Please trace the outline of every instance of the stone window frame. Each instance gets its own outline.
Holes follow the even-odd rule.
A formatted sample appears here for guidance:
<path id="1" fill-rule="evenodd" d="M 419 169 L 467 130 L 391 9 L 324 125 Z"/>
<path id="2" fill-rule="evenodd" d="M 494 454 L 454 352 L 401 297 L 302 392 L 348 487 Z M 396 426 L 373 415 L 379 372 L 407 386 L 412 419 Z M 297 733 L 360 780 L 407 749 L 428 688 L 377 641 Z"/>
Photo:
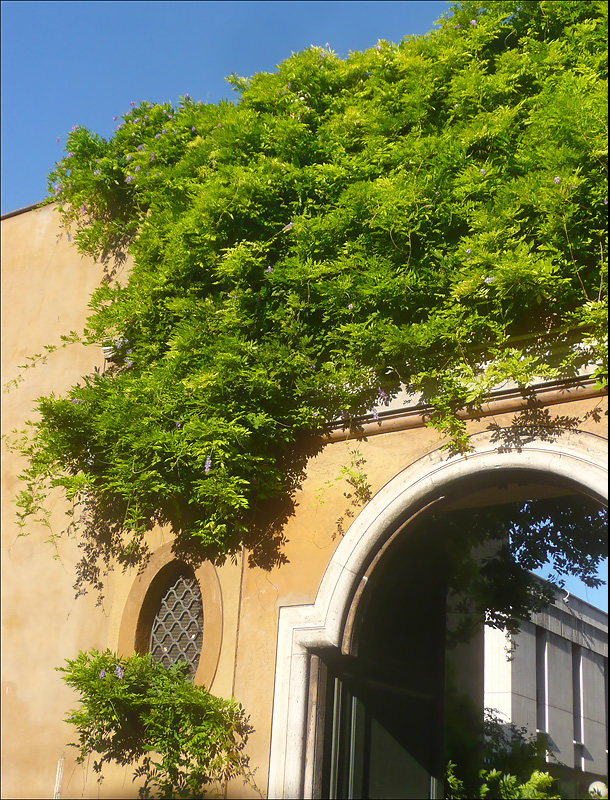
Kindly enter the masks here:
<path id="1" fill-rule="evenodd" d="M 143 571 L 134 581 L 125 604 L 119 632 L 118 649 L 119 654 L 126 656 L 136 652 L 148 652 L 148 639 L 150 635 L 150 628 L 156 612 L 159 598 L 155 585 L 157 576 L 174 562 L 180 563 L 173 551 L 171 541 L 156 550 Z M 193 571 L 200 589 L 204 615 L 203 638 L 200 657 L 194 680 L 195 685 L 202 685 L 209 689 L 213 683 L 219 663 L 223 628 L 223 611 L 221 587 L 216 570 L 211 562 L 207 561 Z"/>
<path id="2" fill-rule="evenodd" d="M 468 438 L 474 450 L 466 455 L 451 455 L 439 448 L 420 458 L 397 474 L 365 507 L 346 532 L 326 569 L 313 604 L 280 607 L 279 612 L 269 770 L 269 797 L 310 798 L 319 796 L 320 731 L 317 722 L 321 698 L 318 651 L 328 648 L 344 648 L 353 630 L 354 607 L 367 580 L 368 569 L 387 540 L 388 534 L 423 512 L 457 482 L 486 473 L 538 473 L 606 503 L 608 494 L 607 439 L 585 431 L 553 432 L 541 431 L 536 436 L 528 429 L 518 447 L 499 446 L 497 433 L 481 432 Z M 506 429 L 507 438 L 515 436 L 515 429 Z"/>

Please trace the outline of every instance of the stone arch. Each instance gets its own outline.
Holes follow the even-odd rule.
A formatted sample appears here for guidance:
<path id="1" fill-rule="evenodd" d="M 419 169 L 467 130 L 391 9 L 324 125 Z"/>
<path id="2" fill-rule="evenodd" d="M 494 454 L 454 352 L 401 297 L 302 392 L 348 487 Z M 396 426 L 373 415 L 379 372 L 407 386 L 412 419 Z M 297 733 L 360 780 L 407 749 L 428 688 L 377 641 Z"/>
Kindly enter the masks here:
<path id="1" fill-rule="evenodd" d="M 337 548 L 324 574 L 314 604 L 282 607 L 279 614 L 269 778 L 269 796 L 291 798 L 314 796 L 314 725 L 310 725 L 309 674 L 312 652 L 320 648 L 341 647 L 347 619 L 352 602 L 368 566 L 383 546 L 390 532 L 423 510 L 443 494 L 443 490 L 455 483 L 481 474 L 500 473 L 536 473 L 574 488 L 603 502 L 607 502 L 607 440 L 596 435 L 578 430 L 553 433 L 528 431 L 515 443 L 515 429 L 507 429 L 503 437 L 501 431 L 477 433 L 470 437 L 472 451 L 465 455 L 449 455 L 440 448 L 422 457 L 401 471 L 380 490 L 355 519 Z"/>

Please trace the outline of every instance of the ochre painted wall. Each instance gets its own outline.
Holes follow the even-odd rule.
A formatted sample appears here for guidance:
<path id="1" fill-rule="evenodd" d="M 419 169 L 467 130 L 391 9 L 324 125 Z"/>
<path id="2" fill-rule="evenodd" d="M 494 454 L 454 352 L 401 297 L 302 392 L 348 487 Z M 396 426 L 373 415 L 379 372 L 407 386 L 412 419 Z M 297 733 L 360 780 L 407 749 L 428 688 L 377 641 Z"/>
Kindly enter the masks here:
<path id="1" fill-rule="evenodd" d="M 28 524 L 28 536 L 19 538 L 12 499 L 18 490 L 17 476 L 25 463 L 4 448 L 2 464 L 2 794 L 3 798 L 53 797 L 58 760 L 64 757 L 61 797 L 137 797 L 137 788 L 131 783 L 131 769 L 115 769 L 98 788 L 90 765 L 76 766 L 73 749 L 66 746 L 72 730 L 61 720 L 76 698 L 53 669 L 82 650 L 93 648 L 117 650 L 129 596 L 137 576 L 134 570 L 109 574 L 103 606 L 96 606 L 95 594 L 75 599 L 73 587 L 78 550 L 74 539 L 59 539 L 56 549 L 46 542 L 50 532 L 40 525 Z M 313 603 L 325 570 L 342 536 L 360 510 L 346 495 L 351 489 L 340 472 L 358 450 L 373 494 L 413 461 L 441 445 L 434 430 L 422 426 L 369 436 L 365 441 L 332 441 L 308 461 L 306 477 L 294 497 L 294 508 L 284 527 L 283 563 L 268 570 L 251 564 L 246 553 L 216 569 L 221 588 L 222 636 L 218 666 L 210 691 L 225 697 L 234 696 L 245 706 L 255 730 L 248 749 L 260 789 L 266 791 L 274 681 L 278 612 L 281 606 Z M 59 230 L 57 212 L 52 206 L 6 218 L 2 223 L 2 386 L 19 376 L 18 365 L 70 330 L 83 330 L 89 296 L 103 275 L 101 267 L 82 257 Z M 22 426 L 33 417 L 36 396 L 66 390 L 81 377 L 104 364 L 100 350 L 73 345 L 49 355 L 47 363 L 23 373 L 23 381 L 3 395 L 3 433 Z M 605 398 L 597 397 L 550 406 L 549 415 L 578 416 L 581 429 L 606 436 L 606 416 L 585 413 L 605 406 Z M 63 531 L 65 503 L 59 496 L 50 498 L 52 532 Z M 507 426 L 515 415 L 508 413 L 469 422 L 469 432 L 485 431 L 491 422 Z M 149 533 L 148 542 L 153 551 L 172 540 L 171 530 L 157 528 Z M 258 796 L 236 782 L 226 791 L 229 797 Z"/>

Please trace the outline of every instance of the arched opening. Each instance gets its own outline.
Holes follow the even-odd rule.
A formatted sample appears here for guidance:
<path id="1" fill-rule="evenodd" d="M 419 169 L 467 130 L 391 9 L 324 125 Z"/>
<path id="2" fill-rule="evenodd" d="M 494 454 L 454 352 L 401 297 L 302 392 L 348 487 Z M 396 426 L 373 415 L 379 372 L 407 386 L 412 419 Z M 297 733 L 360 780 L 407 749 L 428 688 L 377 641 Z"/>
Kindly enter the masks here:
<path id="1" fill-rule="evenodd" d="M 602 502 L 607 496 L 606 440 L 583 431 L 549 433 L 529 430 L 515 443 L 515 430 L 509 430 L 510 443 L 501 438 L 502 431 L 471 436 L 472 452 L 465 456 L 451 456 L 438 449 L 407 466 L 374 497 L 353 522 L 330 561 L 320 585 L 314 605 L 280 608 L 269 776 L 269 795 L 281 797 L 322 797 L 324 780 L 358 780 L 356 769 L 348 766 L 341 779 L 339 762 L 328 765 L 328 740 L 333 741 L 332 711 L 348 707 L 332 697 L 331 684 L 336 676 L 332 655 L 341 663 L 341 656 L 347 656 L 358 637 L 360 603 L 365 596 L 369 579 L 395 538 L 399 539 L 402 526 L 410 526 L 447 502 L 459 503 L 465 495 L 488 490 L 500 477 L 506 484 L 534 483 L 550 487 L 545 491 L 580 494 Z M 360 744 L 356 727 L 342 738 L 340 732 L 334 736 L 336 755 L 342 747 L 356 748 Z M 351 714 L 359 715 L 356 693 Z M 481 476 L 489 476 L 490 484 L 483 486 Z"/>
<path id="2" fill-rule="evenodd" d="M 178 560 L 174 560 L 161 569 L 149 587 L 140 614 L 136 631 L 136 650 L 142 654 L 150 653 L 152 659 L 159 662 L 167 668 L 179 662 L 187 663 L 189 675 L 192 680 L 197 672 L 202 648 L 204 629 L 204 612 L 201 593 L 196 577 L 192 569 Z"/>
<path id="3" fill-rule="evenodd" d="M 531 537 L 530 552 L 545 562 L 549 556 L 561 559 L 579 547 L 596 554 L 603 548 L 606 518 L 598 500 L 578 492 L 571 481 L 524 470 L 517 475 L 495 472 L 456 481 L 444 487 L 443 496 L 416 517 L 391 532 L 371 561 L 354 595 L 340 647 L 319 649 L 318 674 L 324 674 L 324 701 L 318 709 L 320 753 L 317 770 L 320 774 L 316 795 L 333 798 L 442 797 L 446 761 L 456 761 L 467 783 L 484 765 L 483 718 L 487 702 L 485 617 L 501 630 L 504 622 L 511 628 L 528 616 L 528 608 L 541 610 L 551 587 L 525 573 L 513 558 L 515 550 L 523 549 L 524 537 Z M 569 741 L 556 750 L 554 761 L 564 763 L 563 778 L 572 778 L 575 755 L 571 737 L 575 728 L 574 705 L 582 700 L 574 697 L 563 710 L 565 719 L 550 726 L 557 740 L 569 726 Z M 517 726 L 531 721 L 531 735 L 536 733 L 536 687 L 529 686 L 520 700 Z M 599 758 L 589 770 L 582 769 L 584 782 L 605 773 Z M 536 657 L 525 663 L 519 665 L 535 683 Z M 521 692 L 523 688 L 514 686 L 507 691 Z M 563 644 L 573 647 L 569 637 Z"/>
<path id="4" fill-rule="evenodd" d="M 171 591 L 174 586 L 187 602 L 190 612 L 183 607 L 177 616 L 182 616 L 178 626 L 193 624 L 199 614 L 204 623 L 201 637 L 196 630 L 187 631 L 187 642 L 195 645 L 187 648 L 186 661 L 199 655 L 197 666 L 193 661 L 195 683 L 210 688 L 214 680 L 220 656 L 223 627 L 222 593 L 216 570 L 210 562 L 204 562 L 195 571 L 176 558 L 171 540 L 157 549 L 152 555 L 145 569 L 135 578 L 124 606 L 119 630 L 117 648 L 120 654 L 127 656 L 134 652 L 145 653 L 150 652 L 151 638 L 155 619 L 167 594 L 167 601 L 174 602 L 178 597 L 171 597 Z M 175 605 L 165 619 L 171 628 Z M 184 585 L 175 587 L 182 577 L 187 579 L 188 587 Z M 162 654 L 167 644 L 160 644 Z M 195 623 L 196 629 L 202 626 Z"/>

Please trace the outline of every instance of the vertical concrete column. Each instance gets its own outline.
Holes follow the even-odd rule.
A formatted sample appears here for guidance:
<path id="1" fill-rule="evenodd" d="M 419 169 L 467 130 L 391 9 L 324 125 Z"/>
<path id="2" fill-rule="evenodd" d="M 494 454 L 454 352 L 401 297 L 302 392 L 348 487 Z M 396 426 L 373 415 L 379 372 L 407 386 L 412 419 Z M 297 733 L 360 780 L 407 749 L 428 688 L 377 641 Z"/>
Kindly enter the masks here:
<path id="1" fill-rule="evenodd" d="M 581 658 L 582 682 L 583 692 L 581 702 L 582 713 L 583 755 L 583 766 L 585 771 L 600 774 L 607 774 L 607 758 L 605 746 L 606 740 L 606 717 L 607 713 L 605 693 L 605 669 L 607 665 L 603 656 L 592 651 L 583 648 Z"/>
<path id="2" fill-rule="evenodd" d="M 553 753 L 558 762 L 571 768 L 574 767 L 573 724 L 572 658 L 572 643 L 556 634 L 549 631 L 547 644 L 548 652 L 547 659 L 548 671 L 547 682 L 548 692 L 546 701 L 547 707 L 548 732 Z"/>
<path id="3" fill-rule="evenodd" d="M 536 703 L 537 699 L 536 688 L 536 626 L 530 622 L 523 622 L 519 633 L 515 638 L 515 647 L 512 659 L 512 700 L 511 717 L 516 727 L 525 727 L 529 736 L 536 734 Z"/>
<path id="4" fill-rule="evenodd" d="M 493 628 L 485 627 L 484 636 L 484 707 L 495 709 L 507 721 L 511 720 L 512 709 L 511 705 L 512 687 L 512 665 L 508 658 L 512 649 L 510 635 L 507 639 L 506 632 Z"/>

